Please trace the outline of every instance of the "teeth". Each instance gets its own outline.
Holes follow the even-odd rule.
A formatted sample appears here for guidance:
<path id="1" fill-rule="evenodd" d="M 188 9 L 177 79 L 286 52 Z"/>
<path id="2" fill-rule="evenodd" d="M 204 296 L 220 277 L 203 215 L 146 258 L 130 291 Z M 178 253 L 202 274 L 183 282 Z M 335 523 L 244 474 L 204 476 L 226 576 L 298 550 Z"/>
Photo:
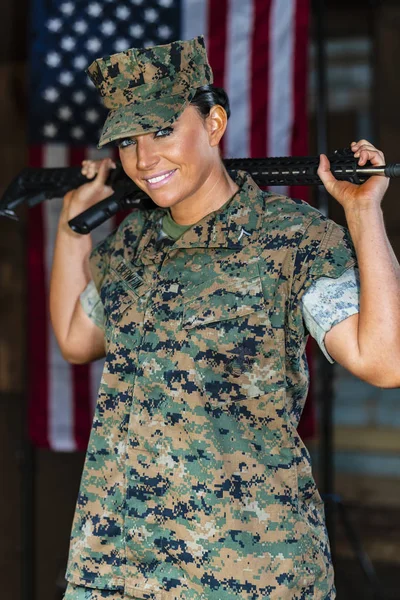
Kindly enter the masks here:
<path id="1" fill-rule="evenodd" d="M 168 177 L 174 171 L 170 171 L 170 172 L 158 177 L 153 178 L 147 180 L 151 183 L 156 183 L 161 181 Z"/>

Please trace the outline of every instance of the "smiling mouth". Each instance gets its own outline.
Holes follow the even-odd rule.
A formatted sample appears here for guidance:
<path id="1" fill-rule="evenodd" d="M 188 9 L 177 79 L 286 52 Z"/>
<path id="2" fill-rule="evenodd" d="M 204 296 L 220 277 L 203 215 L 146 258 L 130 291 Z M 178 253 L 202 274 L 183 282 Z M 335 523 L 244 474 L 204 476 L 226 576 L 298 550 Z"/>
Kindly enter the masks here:
<path id="1" fill-rule="evenodd" d="M 156 177 L 150 178 L 145 180 L 149 187 L 153 189 L 157 187 L 161 187 L 163 185 L 172 178 L 173 174 L 175 173 L 176 169 L 175 169 Z"/>

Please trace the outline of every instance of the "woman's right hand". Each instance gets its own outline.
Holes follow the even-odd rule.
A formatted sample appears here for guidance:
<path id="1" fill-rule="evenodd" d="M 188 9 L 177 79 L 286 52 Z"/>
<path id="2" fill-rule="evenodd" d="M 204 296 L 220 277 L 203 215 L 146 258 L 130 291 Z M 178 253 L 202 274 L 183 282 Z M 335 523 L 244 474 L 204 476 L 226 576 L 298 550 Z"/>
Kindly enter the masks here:
<path id="1" fill-rule="evenodd" d="M 82 185 L 75 189 L 69 191 L 64 197 L 62 215 L 64 222 L 67 222 L 90 207 L 113 194 L 113 189 L 105 183 L 111 169 L 117 167 L 111 158 L 107 158 L 100 161 L 83 161 L 82 173 L 89 177 L 94 177 L 97 171 L 96 177 L 91 181 Z"/>

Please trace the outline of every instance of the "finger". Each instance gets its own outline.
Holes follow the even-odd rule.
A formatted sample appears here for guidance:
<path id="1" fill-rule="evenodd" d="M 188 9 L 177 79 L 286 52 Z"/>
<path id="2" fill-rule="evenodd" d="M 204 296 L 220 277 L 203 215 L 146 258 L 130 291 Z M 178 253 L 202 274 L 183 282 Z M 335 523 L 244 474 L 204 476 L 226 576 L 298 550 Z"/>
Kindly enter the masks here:
<path id="1" fill-rule="evenodd" d="M 352 143 L 352 145 L 356 145 L 359 146 L 364 145 L 373 146 L 373 144 L 369 141 L 365 139 L 362 139 L 358 141 Z"/>
<path id="2" fill-rule="evenodd" d="M 330 186 L 337 181 L 333 175 L 330 169 L 330 162 L 325 154 L 321 154 L 320 157 L 319 167 L 317 173 L 325 187 Z"/>
<path id="3" fill-rule="evenodd" d="M 113 168 L 112 165 L 113 161 L 111 159 L 107 158 L 101 161 L 99 165 L 97 175 L 95 180 L 97 184 L 99 184 L 104 185 L 107 179 L 110 169 Z"/>
<path id="4" fill-rule="evenodd" d="M 377 149 L 376 147 L 369 143 L 360 144 L 352 142 L 351 148 L 354 153 L 354 158 L 359 158 L 358 165 L 365 165 L 369 161 L 375 166 L 380 166 L 385 164 L 385 158 L 383 152 Z"/>
<path id="5" fill-rule="evenodd" d="M 83 160 L 82 163 L 81 173 L 90 179 L 94 177 L 97 171 L 96 165 L 95 161 L 89 160 Z"/>
<path id="6" fill-rule="evenodd" d="M 369 148 L 365 148 L 360 150 L 358 154 L 359 158 L 359 165 L 365 165 L 369 161 L 372 165 L 376 166 L 380 166 L 385 164 L 385 159 L 383 153 L 375 149 L 371 150 Z M 355 156 L 357 159 L 357 152 Z"/>

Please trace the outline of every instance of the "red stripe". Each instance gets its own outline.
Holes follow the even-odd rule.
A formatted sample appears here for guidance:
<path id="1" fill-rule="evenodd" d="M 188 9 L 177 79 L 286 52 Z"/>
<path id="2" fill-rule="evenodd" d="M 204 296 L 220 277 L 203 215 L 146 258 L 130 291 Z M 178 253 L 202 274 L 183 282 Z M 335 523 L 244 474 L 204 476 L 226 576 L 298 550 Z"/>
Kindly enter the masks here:
<path id="1" fill-rule="evenodd" d="M 74 430 L 74 437 L 76 444 L 78 450 L 85 450 L 87 446 L 92 420 L 91 393 L 90 365 L 71 365 L 72 388 L 73 402 Z M 68 149 L 69 155 L 69 164 L 72 166 L 78 166 L 86 157 L 86 148 L 80 147 L 71 147 Z"/>
<path id="2" fill-rule="evenodd" d="M 294 105 L 294 119 L 292 137 L 291 152 L 292 156 L 300 156 L 308 154 L 308 132 L 307 107 L 308 55 L 309 33 L 309 0 L 296 0 L 295 17 L 294 65 L 293 73 Z M 309 188 L 305 186 L 292 186 L 290 189 L 290 196 L 296 198 L 301 198 L 309 202 Z"/>
<path id="3" fill-rule="evenodd" d="M 254 0 L 254 11 L 253 32 L 251 48 L 251 101 L 250 112 L 251 116 L 250 139 L 250 157 L 262 157 L 267 156 L 268 150 L 267 146 L 268 134 L 269 79 L 269 62 L 270 58 L 269 43 L 270 16 L 271 10 L 271 0 Z"/>
<path id="4" fill-rule="evenodd" d="M 226 59 L 227 45 L 228 4 L 228 0 L 209 0 L 207 18 L 208 38 L 207 53 L 214 77 L 214 85 L 217 87 L 225 88 Z M 223 137 L 220 143 L 221 154 L 224 155 L 225 145 Z"/>
<path id="5" fill-rule="evenodd" d="M 307 100 L 309 25 L 309 0 L 296 0 L 294 31 L 295 38 L 294 43 L 293 96 L 294 102 L 293 113 L 294 111 L 291 151 L 292 156 L 308 155 L 308 137 Z M 298 428 L 298 432 L 302 439 L 306 440 L 314 437 L 316 432 L 316 410 L 314 398 L 314 386 L 313 341 L 311 337 L 307 344 L 306 351 L 310 375 L 310 385 L 308 395 Z M 289 196 L 309 201 L 309 188 L 305 186 L 291 186 Z"/>
<path id="6" fill-rule="evenodd" d="M 28 283 L 27 331 L 28 371 L 28 411 L 29 433 L 30 438 L 37 447 L 49 448 L 48 424 L 49 378 L 49 359 L 48 355 L 49 343 L 48 337 L 49 317 L 47 302 L 48 292 L 46 284 L 45 247 L 45 237 L 43 211 L 43 205 L 39 204 L 28 211 L 28 223 L 27 247 L 28 255 L 28 271 L 27 275 Z M 43 146 L 34 146 L 29 149 L 29 165 L 39 168 L 43 166 Z"/>

